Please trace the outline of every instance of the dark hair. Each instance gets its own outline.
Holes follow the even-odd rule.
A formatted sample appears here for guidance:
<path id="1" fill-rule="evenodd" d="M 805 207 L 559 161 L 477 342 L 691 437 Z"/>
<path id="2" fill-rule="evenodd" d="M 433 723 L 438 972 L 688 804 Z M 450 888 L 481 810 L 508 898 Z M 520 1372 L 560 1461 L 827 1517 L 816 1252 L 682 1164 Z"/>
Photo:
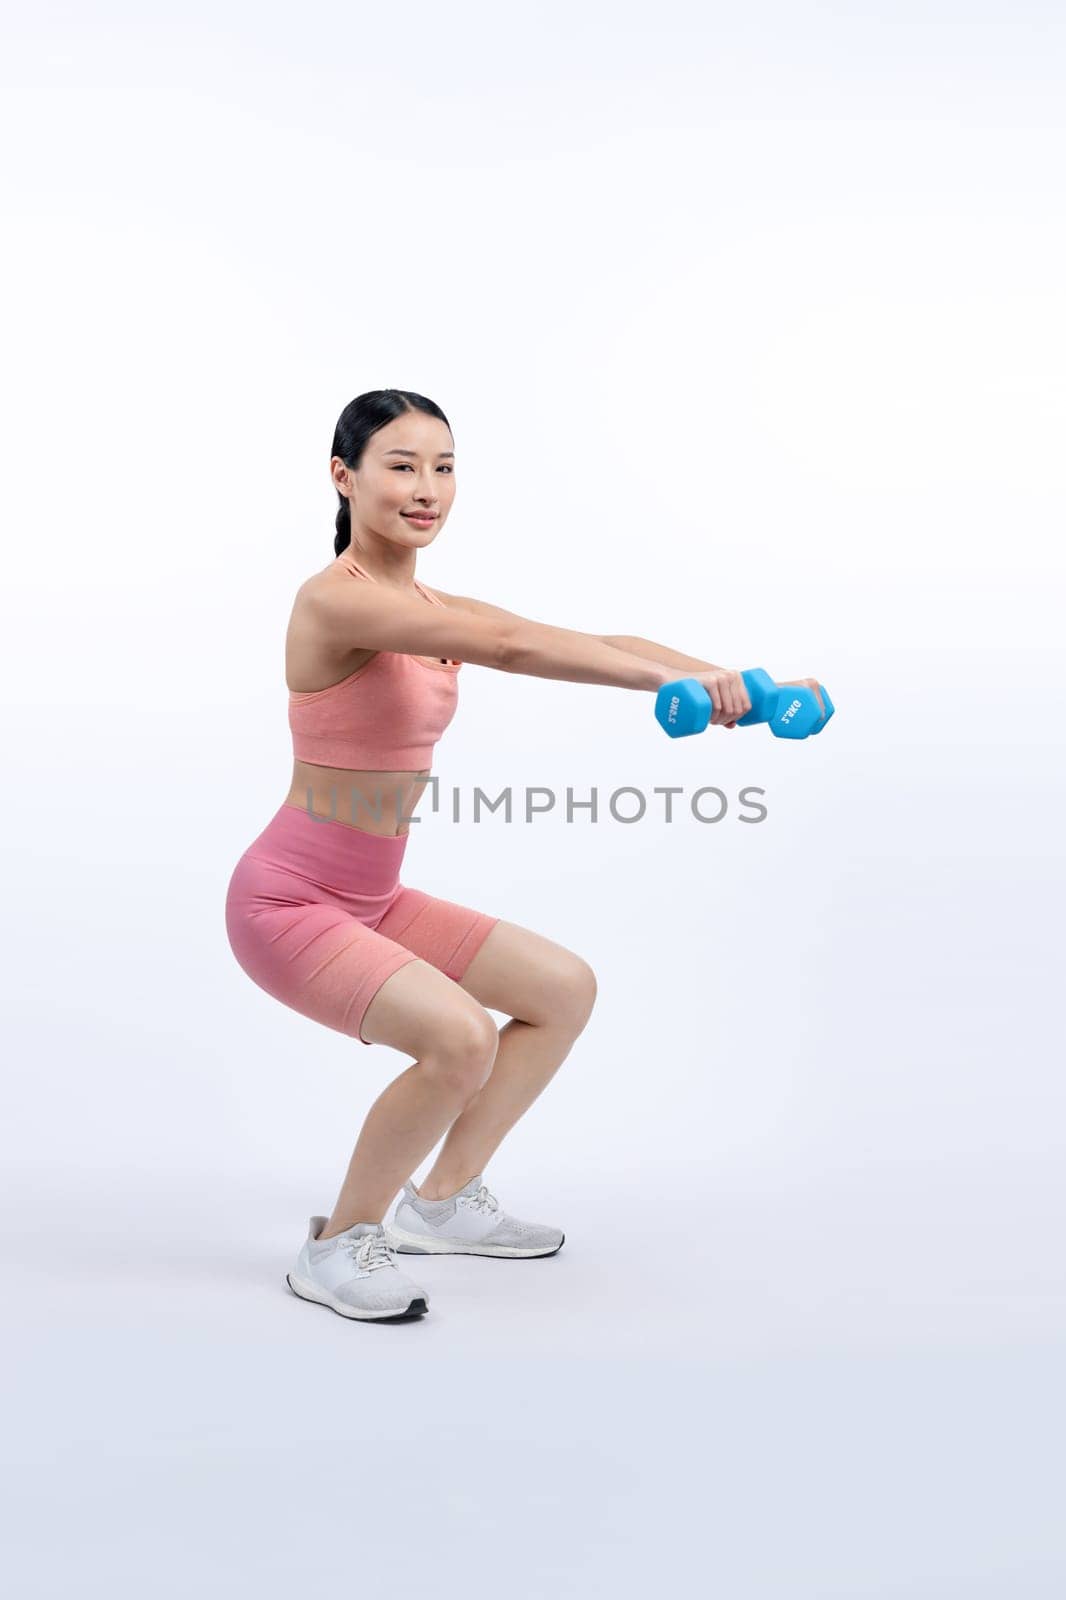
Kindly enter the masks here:
<path id="1" fill-rule="evenodd" d="M 413 410 L 418 410 L 438 418 L 451 428 L 445 413 L 431 400 L 417 393 L 392 389 L 368 391 L 356 397 L 344 408 L 336 425 L 331 454 L 341 458 L 349 469 L 357 470 L 369 438 L 389 422 Z M 351 543 L 350 510 L 348 500 L 337 490 L 340 505 L 336 518 L 335 555 L 339 556 Z"/>

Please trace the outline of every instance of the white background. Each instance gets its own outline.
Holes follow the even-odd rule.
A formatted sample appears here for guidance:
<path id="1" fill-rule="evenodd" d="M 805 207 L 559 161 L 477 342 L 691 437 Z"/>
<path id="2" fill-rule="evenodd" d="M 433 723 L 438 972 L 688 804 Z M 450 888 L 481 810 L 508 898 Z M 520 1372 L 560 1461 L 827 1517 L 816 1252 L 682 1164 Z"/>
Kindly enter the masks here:
<path id="1" fill-rule="evenodd" d="M 43 5 L 4 12 L 0 116 L 4 145 L 3 441 L 8 1283 L 7 1564 L 20 1595 L 291 1595 L 310 1585 L 375 1593 L 569 1595 L 685 1586 L 744 1600 L 1038 1600 L 1062 1594 L 1063 1218 L 1061 719 L 1066 348 L 1062 10 L 1050 4 L 475 5 Z M 839 710 L 822 737 L 786 744 L 759 728 L 670 742 L 654 722 L 650 695 L 463 669 L 460 706 L 434 768 L 465 805 L 414 824 L 403 880 L 545 933 L 592 961 L 600 1000 L 575 1051 L 487 1168 L 504 1208 L 566 1228 L 566 1247 L 548 1262 L 417 1261 L 431 1315 L 405 1327 L 352 1325 L 292 1298 L 283 1282 L 312 1212 L 329 1212 L 366 1109 L 409 1060 L 320 1029 L 254 988 L 228 950 L 222 904 L 235 860 L 284 799 L 291 770 L 281 647 L 296 586 L 333 557 L 332 427 L 351 397 L 387 385 L 428 394 L 447 412 L 457 443 L 457 501 L 419 577 L 564 627 L 638 634 L 728 665 L 824 678 Z M 468 820 L 469 796 L 511 785 L 600 794 L 600 822 Z M 659 821 L 653 787 L 766 788 L 766 823 Z M 606 811 L 616 786 L 642 787 L 649 814 L 628 827 Z"/>

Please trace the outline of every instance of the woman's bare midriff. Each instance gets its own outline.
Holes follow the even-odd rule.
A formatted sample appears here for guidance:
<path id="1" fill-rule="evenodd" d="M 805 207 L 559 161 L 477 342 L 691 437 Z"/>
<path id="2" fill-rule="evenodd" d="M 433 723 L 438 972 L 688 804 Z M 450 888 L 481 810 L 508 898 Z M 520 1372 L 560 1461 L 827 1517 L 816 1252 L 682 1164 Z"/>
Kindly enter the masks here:
<path id="1" fill-rule="evenodd" d="M 291 787 L 285 803 L 310 811 L 321 818 L 334 820 L 363 831 L 392 836 L 409 833 L 409 822 L 431 774 L 330 768 L 296 760 L 294 764 Z"/>

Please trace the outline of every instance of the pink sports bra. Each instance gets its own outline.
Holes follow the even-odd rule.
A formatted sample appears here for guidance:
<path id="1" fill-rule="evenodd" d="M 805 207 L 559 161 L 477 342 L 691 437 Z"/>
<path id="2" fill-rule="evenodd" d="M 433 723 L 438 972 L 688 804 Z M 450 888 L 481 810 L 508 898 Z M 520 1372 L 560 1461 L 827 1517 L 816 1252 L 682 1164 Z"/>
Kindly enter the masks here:
<path id="1" fill-rule="evenodd" d="M 462 663 L 379 650 L 353 673 L 338 682 L 317 691 L 289 692 L 288 717 L 295 759 L 343 769 L 387 770 L 421 772 L 430 770 L 434 746 L 454 716 L 458 700 L 457 674 Z M 377 582 L 345 552 L 333 563 L 351 575 Z M 444 606 L 444 602 L 415 580 L 415 587 L 429 602 Z"/>

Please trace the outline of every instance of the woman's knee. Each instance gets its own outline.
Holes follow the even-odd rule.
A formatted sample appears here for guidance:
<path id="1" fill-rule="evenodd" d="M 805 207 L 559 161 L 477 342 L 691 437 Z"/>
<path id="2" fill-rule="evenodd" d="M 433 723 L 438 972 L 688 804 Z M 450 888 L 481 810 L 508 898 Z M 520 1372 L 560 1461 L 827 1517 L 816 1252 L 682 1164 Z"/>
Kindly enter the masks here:
<path id="1" fill-rule="evenodd" d="M 422 1059 L 421 1065 L 437 1082 L 443 1084 L 460 1097 L 468 1099 L 478 1092 L 491 1074 L 499 1045 L 499 1031 L 490 1014 L 480 1006 L 465 1007 L 442 1019 L 434 1031 L 432 1044 Z"/>
<path id="2" fill-rule="evenodd" d="M 598 990 L 596 975 L 589 963 L 579 956 L 572 954 L 558 982 L 558 1018 L 576 1032 L 580 1032 L 588 1022 L 595 1004 Z"/>

